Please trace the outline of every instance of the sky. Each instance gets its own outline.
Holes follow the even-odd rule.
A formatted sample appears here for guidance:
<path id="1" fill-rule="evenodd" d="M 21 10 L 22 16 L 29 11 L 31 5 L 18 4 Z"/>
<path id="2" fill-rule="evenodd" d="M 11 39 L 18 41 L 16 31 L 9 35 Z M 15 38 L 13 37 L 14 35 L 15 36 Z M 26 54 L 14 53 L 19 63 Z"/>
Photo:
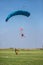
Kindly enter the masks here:
<path id="1" fill-rule="evenodd" d="M 0 0 L 0 48 L 42 48 L 43 44 L 43 0 Z M 6 17 L 11 13 L 15 11 L 19 11 L 17 10 L 21 10 L 30 12 L 30 16 L 28 17 L 23 16 L 19 15 L 20 16 L 14 16 L 11 18 L 10 18 L 8 22 L 5 21 Z M 24 37 L 21 37 L 21 33 L 22 33 L 24 34 Z M 23 28 L 23 31 L 21 32 L 20 29 L 21 28 Z"/>

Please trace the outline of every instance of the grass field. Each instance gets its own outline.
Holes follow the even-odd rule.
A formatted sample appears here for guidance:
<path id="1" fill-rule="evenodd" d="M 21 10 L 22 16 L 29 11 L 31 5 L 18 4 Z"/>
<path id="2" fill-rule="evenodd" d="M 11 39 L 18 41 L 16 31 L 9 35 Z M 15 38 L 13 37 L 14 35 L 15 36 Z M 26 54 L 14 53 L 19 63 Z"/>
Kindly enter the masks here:
<path id="1" fill-rule="evenodd" d="M 14 50 L 12 50 L 6 49 L 8 50 L 2 49 L 4 50 L 0 50 L 0 65 L 43 65 L 43 50 L 31 50 L 27 51 L 25 50 L 26 51 L 20 50 L 18 55 L 15 54 Z"/>

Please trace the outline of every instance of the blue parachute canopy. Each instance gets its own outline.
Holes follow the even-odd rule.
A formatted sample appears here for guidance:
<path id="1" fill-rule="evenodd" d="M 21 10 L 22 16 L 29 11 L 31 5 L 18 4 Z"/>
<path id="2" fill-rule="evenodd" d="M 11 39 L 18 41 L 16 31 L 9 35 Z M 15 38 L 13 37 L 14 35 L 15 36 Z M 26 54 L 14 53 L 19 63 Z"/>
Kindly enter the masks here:
<path id="1" fill-rule="evenodd" d="M 19 15 L 23 15 L 27 17 L 31 16 L 30 15 L 30 13 L 26 11 L 18 10 L 19 11 L 15 11 L 8 15 L 7 19 L 6 17 L 6 23 L 12 16 Z"/>

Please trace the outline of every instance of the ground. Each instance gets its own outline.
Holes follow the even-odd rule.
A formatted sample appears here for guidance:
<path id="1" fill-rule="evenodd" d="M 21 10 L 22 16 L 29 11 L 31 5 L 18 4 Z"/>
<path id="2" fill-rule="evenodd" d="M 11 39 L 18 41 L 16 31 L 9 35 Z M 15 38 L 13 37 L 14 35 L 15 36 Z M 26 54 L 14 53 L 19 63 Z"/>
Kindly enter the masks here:
<path id="1" fill-rule="evenodd" d="M 3 49 L 1 50 L 0 48 L 0 65 L 43 65 L 43 50 L 22 50 L 18 51 L 18 55 L 16 55 L 14 50 L 10 49 Z"/>

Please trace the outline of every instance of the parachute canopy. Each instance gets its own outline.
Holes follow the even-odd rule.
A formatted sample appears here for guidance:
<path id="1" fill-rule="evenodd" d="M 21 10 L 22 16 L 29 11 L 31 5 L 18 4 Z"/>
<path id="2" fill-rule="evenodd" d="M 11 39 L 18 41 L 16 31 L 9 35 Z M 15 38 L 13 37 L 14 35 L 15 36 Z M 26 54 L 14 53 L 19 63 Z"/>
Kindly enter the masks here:
<path id="1" fill-rule="evenodd" d="M 19 11 L 15 11 L 8 15 L 7 19 L 6 17 L 6 23 L 12 16 L 19 15 L 23 15 L 27 17 L 31 16 L 30 15 L 30 13 L 26 11 L 18 10 Z"/>

